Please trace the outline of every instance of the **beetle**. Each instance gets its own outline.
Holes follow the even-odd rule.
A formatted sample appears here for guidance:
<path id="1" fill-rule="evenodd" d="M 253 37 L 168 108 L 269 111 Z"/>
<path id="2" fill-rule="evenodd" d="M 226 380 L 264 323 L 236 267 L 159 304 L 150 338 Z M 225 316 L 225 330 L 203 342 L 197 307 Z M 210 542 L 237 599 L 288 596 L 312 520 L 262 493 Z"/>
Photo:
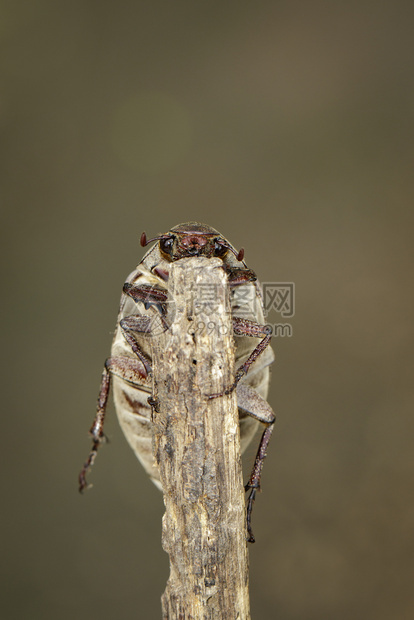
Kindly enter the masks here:
<path id="1" fill-rule="evenodd" d="M 219 257 L 228 278 L 231 311 L 236 349 L 235 360 L 238 367 L 232 384 L 221 394 L 212 394 L 207 398 L 217 398 L 236 389 L 239 418 L 241 451 L 243 452 L 251 441 L 260 422 L 265 426 L 250 477 L 245 487 L 250 493 L 247 504 L 247 520 L 248 542 L 255 542 L 251 526 L 251 512 L 257 491 L 260 487 L 260 478 L 267 447 L 274 427 L 275 417 L 272 409 L 266 400 L 270 378 L 269 367 L 275 359 L 269 343 L 272 333 L 271 327 L 264 324 L 263 302 L 259 283 L 254 272 L 245 265 L 243 248 L 239 252 L 215 228 L 196 222 L 188 222 L 174 227 L 165 233 L 149 239 L 142 232 L 141 245 L 157 242 L 145 255 L 134 271 L 128 276 L 124 285 L 110 356 L 104 365 L 96 413 L 90 432 L 93 441 L 91 451 L 79 475 L 79 489 L 82 493 L 88 486 L 86 477 L 95 459 L 99 447 L 105 439 L 103 429 L 106 407 L 111 383 L 118 420 L 128 442 L 153 482 L 162 490 L 159 474 L 152 452 L 152 408 L 157 405 L 152 396 L 152 374 L 150 338 L 156 338 L 159 333 L 168 329 L 167 312 L 169 268 L 172 262 L 189 257 Z"/>

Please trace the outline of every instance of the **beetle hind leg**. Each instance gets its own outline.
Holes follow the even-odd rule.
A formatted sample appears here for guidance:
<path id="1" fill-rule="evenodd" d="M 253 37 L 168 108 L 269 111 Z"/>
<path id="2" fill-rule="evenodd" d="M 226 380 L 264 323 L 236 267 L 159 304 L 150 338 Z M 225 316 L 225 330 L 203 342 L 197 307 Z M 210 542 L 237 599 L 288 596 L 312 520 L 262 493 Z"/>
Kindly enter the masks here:
<path id="1" fill-rule="evenodd" d="M 245 486 L 245 490 L 246 492 L 250 490 L 250 494 L 248 499 L 246 519 L 248 535 L 248 542 L 254 543 L 255 541 L 251 525 L 251 517 L 253 505 L 257 491 L 260 490 L 260 484 L 261 474 L 268 444 L 274 427 L 274 421 L 268 424 L 270 425 L 264 430 L 262 435 L 252 471 L 248 482 Z"/>
<path id="2" fill-rule="evenodd" d="M 147 366 L 139 359 L 134 360 L 128 357 L 120 356 L 115 356 L 107 359 L 104 366 L 102 377 L 95 418 L 89 432 L 92 438 L 92 447 L 88 457 L 84 464 L 78 477 L 79 486 L 79 490 L 82 494 L 89 486 L 87 482 L 87 476 L 94 463 L 100 445 L 106 441 L 106 438 L 103 431 L 104 422 L 112 375 L 116 375 L 131 384 L 137 384 L 137 379 L 141 382 L 146 380 L 151 369 L 150 361 L 146 360 Z"/>
<path id="3" fill-rule="evenodd" d="M 243 410 L 249 415 L 267 426 L 262 435 L 250 477 L 245 487 L 246 492 L 250 490 L 247 506 L 246 522 L 248 535 L 248 542 L 254 543 L 255 541 L 251 525 L 251 514 L 257 491 L 260 490 L 260 480 L 267 448 L 273 431 L 275 420 L 276 419 L 273 411 L 269 404 L 252 388 L 242 384 L 237 387 L 237 395 L 238 407 Z"/>
<path id="4" fill-rule="evenodd" d="M 79 490 L 81 493 L 88 488 L 86 477 L 94 462 L 100 445 L 105 441 L 105 436 L 103 432 L 103 428 L 107 402 L 110 388 L 111 376 L 107 360 L 103 369 L 101 384 L 97 406 L 97 411 L 92 425 L 89 432 L 93 440 L 92 447 L 88 457 L 83 466 L 78 478 L 79 486 Z"/>

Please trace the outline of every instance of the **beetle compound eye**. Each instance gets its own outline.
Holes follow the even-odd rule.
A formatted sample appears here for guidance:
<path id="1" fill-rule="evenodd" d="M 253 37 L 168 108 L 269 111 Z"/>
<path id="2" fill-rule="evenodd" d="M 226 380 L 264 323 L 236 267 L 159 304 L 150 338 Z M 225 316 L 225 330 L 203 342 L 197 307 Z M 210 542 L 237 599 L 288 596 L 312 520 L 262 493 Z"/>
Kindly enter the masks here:
<path id="1" fill-rule="evenodd" d="M 222 244 L 217 238 L 215 241 L 214 251 L 214 255 L 218 257 L 220 257 L 224 256 L 227 252 L 227 247 Z"/>
<path id="2" fill-rule="evenodd" d="M 169 237 L 160 240 L 160 248 L 163 253 L 170 255 L 172 254 L 173 243 L 174 239 L 173 237 Z"/>

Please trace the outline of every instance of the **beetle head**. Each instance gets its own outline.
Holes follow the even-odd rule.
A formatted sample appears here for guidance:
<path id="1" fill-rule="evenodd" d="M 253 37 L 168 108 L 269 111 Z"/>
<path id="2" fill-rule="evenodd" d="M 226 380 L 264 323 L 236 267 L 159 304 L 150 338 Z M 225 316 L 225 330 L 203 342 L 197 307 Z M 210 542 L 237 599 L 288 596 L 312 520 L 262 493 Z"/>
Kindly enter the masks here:
<path id="1" fill-rule="evenodd" d="M 160 252 L 164 259 L 171 262 L 184 258 L 193 257 L 207 257 L 205 258 L 218 257 L 224 259 L 229 250 L 236 256 L 237 260 L 242 261 L 244 254 L 243 248 L 237 253 L 230 243 L 213 228 L 209 226 L 195 222 L 189 222 L 176 226 L 166 233 L 148 240 L 144 232 L 141 237 L 141 245 L 144 246 L 155 240 L 159 240 L 159 246 Z"/>

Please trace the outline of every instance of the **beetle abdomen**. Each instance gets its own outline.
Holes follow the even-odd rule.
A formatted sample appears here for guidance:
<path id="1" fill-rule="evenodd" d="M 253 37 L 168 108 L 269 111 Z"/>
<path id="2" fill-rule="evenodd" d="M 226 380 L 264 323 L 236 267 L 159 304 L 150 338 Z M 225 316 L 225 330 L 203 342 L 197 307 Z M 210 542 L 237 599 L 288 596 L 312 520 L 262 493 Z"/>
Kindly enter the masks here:
<path id="1" fill-rule="evenodd" d="M 129 385 L 120 378 L 114 377 L 113 386 L 113 393 L 115 406 L 119 423 L 130 446 L 148 474 L 157 487 L 161 489 L 158 470 L 152 452 L 152 437 L 153 435 L 151 417 L 151 408 L 147 401 L 149 393 L 133 386 Z"/>

